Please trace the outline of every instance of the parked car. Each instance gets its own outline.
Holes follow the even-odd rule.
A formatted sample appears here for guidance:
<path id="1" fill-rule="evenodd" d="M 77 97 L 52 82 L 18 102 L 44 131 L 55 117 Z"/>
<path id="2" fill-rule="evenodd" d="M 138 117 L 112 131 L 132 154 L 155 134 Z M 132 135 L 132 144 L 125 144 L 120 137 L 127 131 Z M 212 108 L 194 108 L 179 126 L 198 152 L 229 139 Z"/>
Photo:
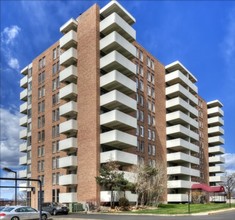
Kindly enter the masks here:
<path id="1" fill-rule="evenodd" d="M 67 215 L 69 211 L 69 208 L 65 205 L 60 203 L 52 202 L 46 202 L 42 204 L 42 210 L 48 212 L 52 215 L 62 214 L 66 214 Z"/>
<path id="2" fill-rule="evenodd" d="M 39 219 L 40 215 L 39 211 L 31 207 L 25 206 L 5 206 L 0 212 L 0 219 L 3 220 L 26 220 L 35 219 Z M 51 216 L 50 213 L 43 211 L 42 212 L 42 220 L 45 220 L 50 219 Z"/>

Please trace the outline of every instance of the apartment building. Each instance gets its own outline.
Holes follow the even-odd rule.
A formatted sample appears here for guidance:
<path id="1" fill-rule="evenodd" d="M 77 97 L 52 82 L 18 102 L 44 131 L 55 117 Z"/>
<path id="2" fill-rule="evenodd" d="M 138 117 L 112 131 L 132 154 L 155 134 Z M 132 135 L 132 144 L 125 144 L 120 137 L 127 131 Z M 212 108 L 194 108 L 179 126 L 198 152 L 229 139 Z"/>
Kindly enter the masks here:
<path id="1" fill-rule="evenodd" d="M 193 182 L 213 183 L 212 177 L 217 171 L 212 171 L 216 162 L 212 162 L 212 157 L 222 152 L 222 147 L 218 147 L 214 139 L 223 140 L 217 135 L 222 135 L 222 128 L 218 128 L 222 115 L 221 104 L 217 101 L 206 104 L 199 105 L 199 99 L 196 78 L 178 61 L 166 66 L 162 64 L 136 41 L 136 32 L 132 26 L 135 22 L 135 18 L 116 1 L 112 1 L 100 9 L 96 3 L 77 18 L 68 20 L 60 29 L 62 36 L 59 40 L 37 57 L 20 72 L 24 75 L 19 84 L 23 89 L 20 95 L 21 102 L 20 111 L 24 115 L 20 120 L 20 125 L 25 128 L 20 132 L 20 138 L 24 141 L 20 146 L 20 151 L 26 153 L 19 161 L 19 165 L 25 165 L 26 169 L 20 172 L 20 177 L 40 178 L 43 185 L 43 201 L 57 201 L 68 204 L 76 202 L 110 202 L 110 191 L 99 187 L 94 178 L 99 175 L 100 166 L 110 160 L 115 161 L 120 165 L 120 170 L 129 181 L 134 181 L 133 166 L 142 163 L 154 166 L 158 163 L 165 164 L 169 180 L 165 182 L 169 192 L 162 197 L 165 202 L 184 202 L 188 201 L 187 193 Z M 37 207 L 38 196 L 37 192 L 27 192 L 31 199 L 31 205 Z M 129 191 L 125 194 L 132 203 L 136 201 L 137 195 Z M 203 134 L 204 138 L 199 135 L 200 126 Z M 208 160 L 208 142 L 209 146 L 209 163 Z M 210 163 L 210 180 L 208 171 Z M 118 194 L 115 199 L 118 200 Z"/>

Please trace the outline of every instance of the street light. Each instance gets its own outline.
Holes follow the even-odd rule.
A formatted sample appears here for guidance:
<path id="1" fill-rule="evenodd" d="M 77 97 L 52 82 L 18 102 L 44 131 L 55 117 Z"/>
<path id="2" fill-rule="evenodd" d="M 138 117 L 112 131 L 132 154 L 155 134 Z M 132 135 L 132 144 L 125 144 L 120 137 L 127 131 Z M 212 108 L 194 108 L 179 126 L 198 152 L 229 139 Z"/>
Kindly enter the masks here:
<path id="1" fill-rule="evenodd" d="M 17 205 L 17 172 L 10 169 L 11 168 L 4 167 L 3 170 L 7 172 L 11 172 L 15 174 L 15 205 Z"/>

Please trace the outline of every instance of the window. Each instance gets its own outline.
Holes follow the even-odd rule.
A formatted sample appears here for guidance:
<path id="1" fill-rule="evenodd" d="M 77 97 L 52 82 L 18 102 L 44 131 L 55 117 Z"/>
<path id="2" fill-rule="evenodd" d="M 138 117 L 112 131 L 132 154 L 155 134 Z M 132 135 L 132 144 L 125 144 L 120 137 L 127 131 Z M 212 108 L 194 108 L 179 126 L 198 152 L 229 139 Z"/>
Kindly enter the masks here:
<path id="1" fill-rule="evenodd" d="M 142 121 L 143 123 L 144 119 L 144 112 L 140 110 L 140 121 Z"/>
<path id="2" fill-rule="evenodd" d="M 58 121 L 60 119 L 59 112 L 59 108 L 57 108 L 57 109 L 52 111 L 52 118 L 53 122 L 56 121 Z"/>
<path id="3" fill-rule="evenodd" d="M 152 88 L 152 98 L 155 98 L 155 90 L 156 89 Z"/>
<path id="4" fill-rule="evenodd" d="M 39 99 L 45 96 L 45 86 L 43 86 L 39 88 L 38 91 L 38 99 Z"/>
<path id="5" fill-rule="evenodd" d="M 27 125 L 27 129 L 29 133 L 32 129 L 32 123 L 30 121 Z"/>
<path id="6" fill-rule="evenodd" d="M 152 153 L 152 145 L 148 144 L 148 154 L 151 155 Z"/>
<path id="7" fill-rule="evenodd" d="M 144 152 L 144 142 L 142 140 L 140 143 L 140 151 L 143 152 Z"/>
<path id="8" fill-rule="evenodd" d="M 32 68 L 29 68 L 28 71 L 28 77 L 31 77 L 32 75 Z"/>
<path id="9" fill-rule="evenodd" d="M 138 57 L 142 62 L 143 60 L 143 52 L 140 50 L 138 50 Z"/>
<path id="10" fill-rule="evenodd" d="M 142 91 L 144 91 L 144 85 L 142 80 L 139 80 L 139 89 Z"/>
<path id="11" fill-rule="evenodd" d="M 56 183 L 56 174 L 54 172 L 52 175 L 52 184 L 55 185 Z"/>
<path id="12" fill-rule="evenodd" d="M 140 136 L 143 137 L 144 137 L 144 127 L 142 126 L 140 126 Z"/>
<path id="13" fill-rule="evenodd" d="M 38 134 L 38 142 L 41 142 L 45 140 L 45 131 L 43 130 L 41 131 L 39 131 Z"/>
<path id="14" fill-rule="evenodd" d="M 155 131 L 152 131 L 152 140 L 155 141 Z"/>
<path id="15" fill-rule="evenodd" d="M 59 88 L 60 84 L 59 79 L 59 77 L 58 77 L 52 81 L 52 89 L 53 91 Z"/>
<path id="16" fill-rule="evenodd" d="M 56 141 L 52 143 L 52 152 L 55 153 L 59 151 L 59 141 Z"/>
<path id="17" fill-rule="evenodd" d="M 56 184 L 59 184 L 59 181 L 60 173 L 56 173 Z"/>
<path id="18" fill-rule="evenodd" d="M 150 86 L 147 86 L 147 92 L 148 96 L 151 96 L 151 93 L 152 91 Z"/>
<path id="19" fill-rule="evenodd" d="M 59 136 L 59 125 L 55 125 L 57 126 L 53 126 L 52 129 L 52 138 L 55 138 Z"/>
<path id="20" fill-rule="evenodd" d="M 56 158 L 54 156 L 52 159 L 52 169 L 56 169 L 57 168 L 56 165 Z"/>
<path id="21" fill-rule="evenodd" d="M 139 136 L 139 126 L 137 125 L 136 131 L 136 135 Z"/>
<path id="22" fill-rule="evenodd" d="M 53 75 L 57 73 L 58 72 L 59 72 L 60 67 L 59 62 L 55 63 L 54 62 L 52 69 L 52 73 Z"/>
<path id="23" fill-rule="evenodd" d="M 152 126 L 155 126 L 155 118 L 156 117 L 152 116 Z"/>
<path id="24" fill-rule="evenodd" d="M 138 164 L 140 165 L 144 165 L 144 158 L 140 156 L 138 156 Z"/>
<path id="25" fill-rule="evenodd" d="M 31 150 L 27 151 L 27 159 L 30 160 L 31 158 Z"/>
<path id="26" fill-rule="evenodd" d="M 52 96 L 52 104 L 54 105 L 59 103 L 59 93 L 55 94 Z"/>
<path id="27" fill-rule="evenodd" d="M 136 73 L 138 76 L 139 72 L 139 66 L 140 65 L 136 64 Z"/>
<path id="28" fill-rule="evenodd" d="M 44 146 L 41 146 L 41 156 L 44 156 L 45 154 L 45 150 Z"/>
<path id="29" fill-rule="evenodd" d="M 139 87 L 139 81 L 137 77 L 136 79 L 136 89 L 140 88 Z"/>
<path id="30" fill-rule="evenodd" d="M 147 79 L 150 83 L 151 81 L 151 73 L 149 71 L 147 74 Z"/>
<path id="31" fill-rule="evenodd" d="M 31 91 L 32 89 L 32 81 L 28 82 L 28 91 Z"/>
<path id="32" fill-rule="evenodd" d="M 156 153 L 156 149 L 155 145 L 152 145 L 152 154 L 154 157 Z"/>
<path id="33" fill-rule="evenodd" d="M 45 126 L 45 116 L 44 115 L 40 117 L 38 117 L 38 128 L 41 128 Z"/>
<path id="34" fill-rule="evenodd" d="M 151 116 L 152 115 L 148 114 L 148 125 L 151 125 Z"/>
<path id="35" fill-rule="evenodd" d="M 152 104 L 151 101 L 148 100 L 148 110 L 151 111 Z"/>
<path id="36" fill-rule="evenodd" d="M 139 73 L 142 77 L 143 75 L 143 67 L 141 66 L 139 66 Z"/>
<path id="37" fill-rule="evenodd" d="M 140 115 L 139 111 L 141 110 L 137 109 L 136 114 L 136 119 L 139 120 Z"/>
<path id="38" fill-rule="evenodd" d="M 27 114 L 29 119 L 30 118 L 32 117 L 32 109 L 28 109 Z"/>
<path id="39" fill-rule="evenodd" d="M 41 72 L 43 73 L 39 73 L 38 78 L 38 84 L 44 83 L 45 79 L 45 71 Z"/>
<path id="40" fill-rule="evenodd" d="M 43 58 L 39 60 L 39 70 L 44 67 L 45 67 L 46 63 L 46 59 L 44 56 Z"/>
<path id="41" fill-rule="evenodd" d="M 152 59 L 150 62 L 150 67 L 153 71 L 154 69 L 154 61 Z"/>
<path id="42" fill-rule="evenodd" d="M 152 75 L 151 78 L 152 83 L 154 86 L 155 80 L 154 75 Z"/>
<path id="43" fill-rule="evenodd" d="M 39 113 L 44 112 L 45 112 L 45 101 L 41 101 L 43 102 L 39 102 L 38 105 L 38 111 Z"/>
<path id="44" fill-rule="evenodd" d="M 152 134 L 150 129 L 148 129 L 148 140 L 151 140 L 151 134 Z"/>
<path id="45" fill-rule="evenodd" d="M 32 96 L 30 94 L 28 97 L 28 104 L 29 106 L 32 102 Z"/>
<path id="46" fill-rule="evenodd" d="M 149 57 L 147 57 L 147 66 L 150 67 L 151 65 L 151 61 Z"/>
<path id="47" fill-rule="evenodd" d="M 152 112 L 155 112 L 155 103 L 152 103 Z"/>
<path id="48" fill-rule="evenodd" d="M 53 59 L 54 61 L 57 57 L 57 48 L 54 48 L 53 51 Z"/>
<path id="49" fill-rule="evenodd" d="M 139 96 L 140 100 L 139 101 L 141 106 L 144 106 L 144 99 L 142 95 Z"/>

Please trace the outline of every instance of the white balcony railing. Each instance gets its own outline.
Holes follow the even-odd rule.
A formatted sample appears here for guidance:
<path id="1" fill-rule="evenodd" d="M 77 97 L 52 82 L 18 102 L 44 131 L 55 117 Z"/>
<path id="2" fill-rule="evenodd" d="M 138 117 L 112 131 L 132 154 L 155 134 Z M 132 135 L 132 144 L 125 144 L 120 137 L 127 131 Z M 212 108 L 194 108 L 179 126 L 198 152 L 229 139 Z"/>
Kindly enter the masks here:
<path id="1" fill-rule="evenodd" d="M 60 78 L 60 82 L 72 82 L 76 83 L 77 79 L 77 73 L 78 75 L 77 68 L 77 67 L 73 65 L 70 65 L 59 73 L 60 77 L 58 78 Z"/>
<path id="2" fill-rule="evenodd" d="M 64 185 L 62 186 L 69 185 L 76 185 L 77 183 L 77 175 L 75 174 L 69 174 L 67 175 L 63 175 L 59 177 L 59 185 Z"/>
<path id="3" fill-rule="evenodd" d="M 73 30 L 71 30 L 68 32 L 60 38 L 60 48 L 63 49 L 67 49 L 77 44 L 77 33 Z"/>
<path id="4" fill-rule="evenodd" d="M 66 168 L 73 167 L 77 167 L 77 157 L 75 156 L 68 156 L 60 158 L 59 159 L 59 168 Z"/>
<path id="5" fill-rule="evenodd" d="M 78 201 L 77 197 L 77 193 L 75 192 L 70 192 L 66 193 L 60 193 L 59 196 L 59 202 L 62 203 L 74 203 Z"/>
<path id="6" fill-rule="evenodd" d="M 199 148 L 198 146 L 183 139 L 179 138 L 176 139 L 168 140 L 167 141 L 167 148 L 172 149 L 174 149 L 176 151 L 184 151 L 186 149 L 191 150 L 191 151 L 199 153 Z"/>
<path id="7" fill-rule="evenodd" d="M 134 41 L 136 38 L 136 31 L 124 20 L 116 13 L 115 12 L 113 13 L 100 22 L 100 32 L 105 35 L 107 35 L 114 31 L 116 31 L 130 42 Z"/>
<path id="8" fill-rule="evenodd" d="M 77 138 L 71 137 L 60 141 L 59 144 L 59 150 L 62 151 L 66 151 L 73 150 L 77 149 L 78 145 L 77 147 Z"/>
<path id="9" fill-rule="evenodd" d="M 111 150 L 113 151 L 109 151 L 100 153 L 100 163 L 106 163 L 110 161 L 115 161 L 122 164 L 128 164 L 137 165 L 137 155 L 121 151 L 117 150 Z"/>
<path id="10" fill-rule="evenodd" d="M 100 144 L 104 144 L 110 146 L 122 149 L 124 148 L 131 147 L 136 147 L 137 145 L 137 137 L 133 135 L 117 130 L 114 130 L 106 132 L 100 134 Z"/>
<path id="11" fill-rule="evenodd" d="M 100 77 L 100 87 L 103 88 L 108 91 L 117 90 L 123 93 L 128 95 L 133 93 L 136 92 L 136 83 L 132 80 L 124 75 L 118 71 L 116 70 L 114 70 Z"/>

